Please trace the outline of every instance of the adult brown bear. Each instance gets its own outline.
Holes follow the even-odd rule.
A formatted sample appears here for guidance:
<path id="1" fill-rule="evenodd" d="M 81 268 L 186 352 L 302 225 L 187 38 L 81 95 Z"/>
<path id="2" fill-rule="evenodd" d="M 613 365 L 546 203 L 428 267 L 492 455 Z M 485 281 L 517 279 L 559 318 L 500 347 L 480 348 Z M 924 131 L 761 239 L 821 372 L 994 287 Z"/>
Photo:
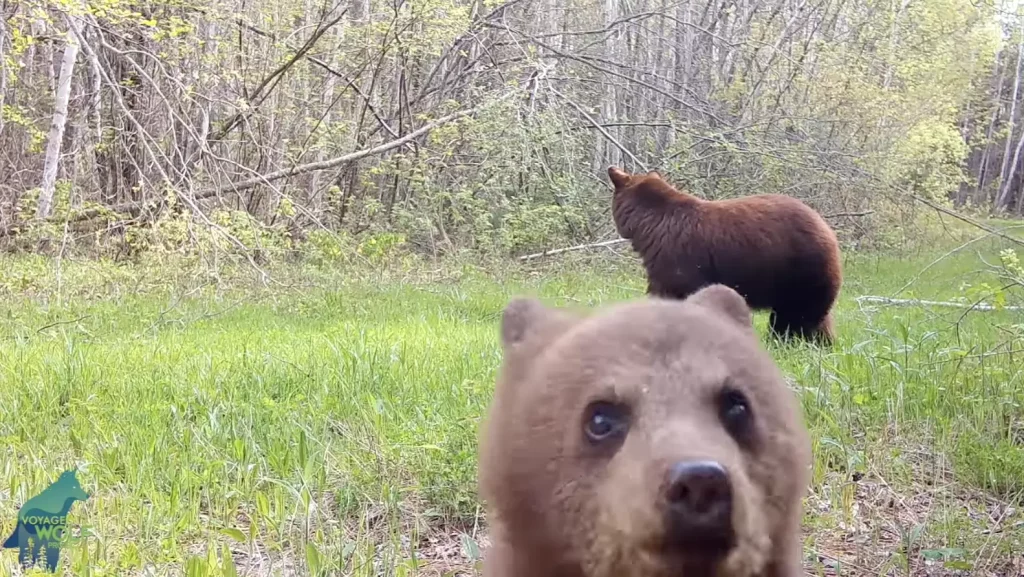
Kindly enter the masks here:
<path id="1" fill-rule="evenodd" d="M 827 344 L 835 340 L 831 310 L 841 288 L 842 276 L 839 245 L 835 233 L 819 214 L 797 199 L 783 195 L 765 194 L 725 200 L 707 201 L 677 190 L 656 172 L 631 175 L 616 167 L 610 167 L 607 172 L 614 186 L 612 213 L 616 229 L 623 238 L 629 239 L 642 260 L 648 277 L 648 295 L 682 300 L 702 287 L 715 283 L 725 284 L 739 292 L 753 309 L 771 309 L 770 326 L 774 333 L 784 338 L 793 335 Z"/>

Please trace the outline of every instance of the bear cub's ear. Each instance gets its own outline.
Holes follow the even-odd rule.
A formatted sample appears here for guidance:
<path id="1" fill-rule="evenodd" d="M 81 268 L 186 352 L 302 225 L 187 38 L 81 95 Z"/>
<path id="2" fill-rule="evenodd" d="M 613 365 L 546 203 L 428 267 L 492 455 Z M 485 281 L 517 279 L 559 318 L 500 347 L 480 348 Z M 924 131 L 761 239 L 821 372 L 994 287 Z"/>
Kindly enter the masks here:
<path id="1" fill-rule="evenodd" d="M 506 349 L 518 345 L 531 338 L 540 338 L 537 344 L 550 341 L 581 320 L 584 316 L 574 310 L 546 306 L 540 300 L 530 297 L 515 297 L 507 304 L 502 315 L 500 330 L 502 347 Z"/>
<path id="2" fill-rule="evenodd" d="M 535 298 L 518 297 L 511 300 L 503 312 L 500 329 L 502 345 L 506 347 L 517 344 L 522 341 L 547 311 L 545 305 Z"/>
<path id="3" fill-rule="evenodd" d="M 620 189 L 628 185 L 631 179 L 631 176 L 620 168 L 611 165 L 608 169 L 608 174 L 611 181 L 616 189 Z"/>
<path id="4" fill-rule="evenodd" d="M 745 328 L 753 328 L 751 310 L 746 301 L 737 291 L 723 284 L 713 284 L 704 287 L 687 298 L 685 302 L 695 304 L 720 314 L 726 315 L 729 319 L 738 323 Z"/>

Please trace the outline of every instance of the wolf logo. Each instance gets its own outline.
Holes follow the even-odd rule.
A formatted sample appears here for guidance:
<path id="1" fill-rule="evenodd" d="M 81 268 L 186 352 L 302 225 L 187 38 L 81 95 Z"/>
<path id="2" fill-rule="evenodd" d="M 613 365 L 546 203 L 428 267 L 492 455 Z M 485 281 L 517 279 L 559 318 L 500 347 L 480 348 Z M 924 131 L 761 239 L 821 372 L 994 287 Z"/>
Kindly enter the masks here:
<path id="1" fill-rule="evenodd" d="M 23 567 L 32 567 L 38 563 L 40 556 L 40 549 L 45 549 L 46 571 L 55 572 L 58 565 L 61 545 L 67 538 L 65 534 L 68 512 L 76 500 L 86 500 L 89 496 L 81 487 L 76 475 L 77 470 L 68 470 L 61 474 L 58 479 L 37 495 L 24 503 L 18 513 L 17 524 L 12 533 L 4 542 L 2 548 L 19 548 L 19 561 Z"/>

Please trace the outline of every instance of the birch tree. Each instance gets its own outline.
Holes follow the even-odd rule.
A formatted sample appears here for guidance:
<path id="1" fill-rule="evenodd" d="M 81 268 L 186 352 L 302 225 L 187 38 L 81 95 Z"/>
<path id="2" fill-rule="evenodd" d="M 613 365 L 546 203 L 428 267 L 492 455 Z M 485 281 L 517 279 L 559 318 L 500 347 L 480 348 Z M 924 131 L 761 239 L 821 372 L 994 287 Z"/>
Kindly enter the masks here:
<path id="1" fill-rule="evenodd" d="M 61 157 L 61 151 L 68 114 L 68 105 L 71 92 L 73 73 L 79 49 L 77 37 L 69 29 L 55 93 L 54 110 L 48 138 L 37 210 L 37 218 L 48 218 L 53 207 L 56 177 Z M 69 27 L 77 27 L 74 18 L 67 18 Z"/>
<path id="2" fill-rule="evenodd" d="M 1016 114 L 1021 74 L 1021 68 L 1024 63 L 1024 19 L 1021 19 L 1021 27 L 1019 31 L 1018 48 L 1010 110 L 1008 123 L 1008 127 L 1000 172 L 999 188 L 994 199 L 996 207 L 1001 206 L 1009 188 L 1010 153 L 1012 145 L 1012 141 L 1017 125 L 1017 118 Z"/>
<path id="3" fill-rule="evenodd" d="M 517 252 L 602 240 L 610 232 L 605 170 L 609 164 L 655 170 L 706 199 L 775 191 L 804 199 L 825 213 L 876 210 L 877 215 L 906 207 L 908 189 L 932 198 L 972 197 L 1016 207 L 1021 172 L 1014 155 L 1021 109 L 1019 19 L 995 20 L 996 6 L 964 0 L 896 1 L 564 0 L 214 0 L 89 3 L 77 34 L 84 61 L 50 74 L 51 62 L 72 56 L 53 23 L 65 22 L 69 4 L 52 0 L 22 0 L 4 5 L 0 41 L 4 70 L 0 143 L 0 204 L 6 212 L 0 239 L 7 238 L 12 208 L 46 182 L 37 217 L 85 230 L 137 228 L 140 234 L 162 234 L 154 224 L 175 218 L 182 229 L 211 221 L 241 223 L 265 237 L 296 230 L 284 245 L 315 229 L 361 237 L 395 233 L 428 250 L 484 249 Z M 77 206 L 55 211 L 53 188 L 65 172 Z M 852 234 L 871 236 L 894 222 L 866 217 Z M 59 162 L 70 153 L 77 170 L 63 170 Z"/>

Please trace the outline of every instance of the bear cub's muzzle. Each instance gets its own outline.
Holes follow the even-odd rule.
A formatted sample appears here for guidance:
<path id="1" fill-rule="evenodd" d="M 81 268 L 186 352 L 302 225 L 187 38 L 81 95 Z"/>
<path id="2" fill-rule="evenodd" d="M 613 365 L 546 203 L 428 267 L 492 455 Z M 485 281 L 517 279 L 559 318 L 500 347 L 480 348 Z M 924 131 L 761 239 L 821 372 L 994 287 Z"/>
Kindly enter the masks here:
<path id="1" fill-rule="evenodd" d="M 688 557 L 713 557 L 726 555 L 736 542 L 732 520 L 733 504 L 733 489 L 728 473 L 720 463 L 710 460 L 684 460 L 676 463 L 669 469 L 664 492 L 665 506 L 665 552 Z"/>

